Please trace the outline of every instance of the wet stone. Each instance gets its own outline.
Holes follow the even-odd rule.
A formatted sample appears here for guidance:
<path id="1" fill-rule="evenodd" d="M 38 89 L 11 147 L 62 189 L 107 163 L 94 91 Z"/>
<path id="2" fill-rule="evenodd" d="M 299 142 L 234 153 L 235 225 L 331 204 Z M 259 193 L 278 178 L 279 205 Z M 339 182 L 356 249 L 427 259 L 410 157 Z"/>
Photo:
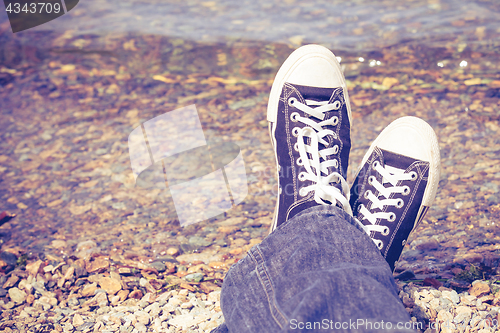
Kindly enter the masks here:
<path id="1" fill-rule="evenodd" d="M 177 248 L 171 247 L 167 249 L 166 252 L 169 255 L 174 256 L 178 254 L 179 252 L 179 250 Z"/>
<path id="2" fill-rule="evenodd" d="M 166 269 L 166 267 L 164 263 L 160 261 L 155 261 L 149 264 L 150 266 L 151 267 L 155 269 L 160 273 L 165 271 Z"/>
<path id="3" fill-rule="evenodd" d="M 211 242 L 202 237 L 196 236 L 194 236 L 189 238 L 189 245 L 199 248 L 200 247 L 205 247 L 211 245 Z"/>
<path id="4" fill-rule="evenodd" d="M 4 251 L 0 253 L 0 259 L 2 260 L 9 265 L 15 266 L 17 263 L 17 258 L 15 254 L 5 251 Z"/>
<path id="5" fill-rule="evenodd" d="M 204 275 L 201 273 L 192 273 L 194 274 L 189 274 L 184 277 L 185 280 L 189 282 L 199 282 L 203 280 Z"/>

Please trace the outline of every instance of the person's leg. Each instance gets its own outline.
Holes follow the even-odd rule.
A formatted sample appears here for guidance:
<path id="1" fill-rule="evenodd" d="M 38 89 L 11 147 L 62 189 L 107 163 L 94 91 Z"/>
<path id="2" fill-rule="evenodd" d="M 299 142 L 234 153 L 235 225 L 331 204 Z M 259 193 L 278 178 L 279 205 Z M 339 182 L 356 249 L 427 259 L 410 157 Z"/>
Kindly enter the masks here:
<path id="1" fill-rule="evenodd" d="M 330 206 L 316 206 L 301 212 L 273 232 L 258 245 L 252 248 L 247 256 L 231 267 L 224 280 L 221 296 L 221 305 L 229 332 L 291 332 L 295 331 L 384 332 L 410 332 L 403 327 L 409 324 L 410 317 L 399 299 L 390 268 L 375 245 L 353 218 L 339 208 Z"/>
<path id="2" fill-rule="evenodd" d="M 434 131 L 424 122 L 411 117 L 394 122 L 376 139 L 363 159 L 362 164 L 350 193 L 345 180 L 349 156 L 352 118 L 345 80 L 334 55 L 322 46 L 312 45 L 299 48 L 288 58 L 280 69 L 273 84 L 268 109 L 271 136 L 278 166 L 279 193 L 271 233 L 261 244 L 251 249 L 246 257 L 231 268 L 224 281 L 221 296 L 221 305 L 226 321 L 215 332 L 240 332 L 317 331 L 325 330 L 353 332 L 390 331 L 404 332 L 410 318 L 397 296 L 397 290 L 392 277 L 392 270 L 410 233 L 425 214 L 434 198 L 439 177 L 439 150 Z"/>

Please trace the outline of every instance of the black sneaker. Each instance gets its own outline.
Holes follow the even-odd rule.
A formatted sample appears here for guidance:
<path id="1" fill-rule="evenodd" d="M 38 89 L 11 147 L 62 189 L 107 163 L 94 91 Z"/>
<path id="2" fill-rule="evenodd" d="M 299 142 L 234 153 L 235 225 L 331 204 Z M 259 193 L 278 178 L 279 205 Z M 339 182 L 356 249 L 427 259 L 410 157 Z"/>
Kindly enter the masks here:
<path id="1" fill-rule="evenodd" d="M 399 258 L 410 234 L 423 218 L 434 200 L 438 186 L 440 171 L 440 156 L 438 143 L 436 135 L 432 128 L 424 121 L 415 117 L 403 117 L 391 123 L 375 140 L 364 157 L 357 175 L 351 188 L 350 203 L 355 217 L 363 224 L 366 231 L 378 247 L 393 271 L 395 264 Z"/>
<path id="2" fill-rule="evenodd" d="M 268 107 L 269 129 L 277 161 L 279 192 L 271 232 L 302 210 L 317 205 L 337 205 L 352 215 L 348 199 L 349 191 L 346 178 L 350 146 L 350 135 L 351 113 L 345 80 L 335 55 L 320 45 L 306 45 L 294 51 L 284 63 L 277 74 L 271 90 Z"/>

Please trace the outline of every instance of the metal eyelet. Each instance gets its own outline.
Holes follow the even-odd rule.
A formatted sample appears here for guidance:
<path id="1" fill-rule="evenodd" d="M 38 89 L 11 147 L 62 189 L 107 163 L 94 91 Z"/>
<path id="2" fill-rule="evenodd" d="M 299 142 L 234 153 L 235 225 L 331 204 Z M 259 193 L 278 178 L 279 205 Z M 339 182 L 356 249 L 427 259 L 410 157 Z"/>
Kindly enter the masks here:
<path id="1" fill-rule="evenodd" d="M 357 210 L 359 212 L 360 212 L 362 208 L 362 207 L 365 205 L 362 204 L 358 205 Z"/>
<path id="2" fill-rule="evenodd" d="M 402 208 L 404 204 L 404 200 L 402 199 L 398 199 L 398 201 L 396 205 L 397 208 Z"/>
<path id="3" fill-rule="evenodd" d="M 288 104 L 289 106 L 293 106 L 294 103 L 298 101 L 297 100 L 295 97 L 290 97 L 288 100 Z"/>
<path id="4" fill-rule="evenodd" d="M 337 110 L 341 108 L 342 104 L 340 101 L 336 100 L 333 104 L 334 110 Z"/>
<path id="5" fill-rule="evenodd" d="M 386 228 L 384 228 L 383 232 L 382 230 L 382 235 L 387 236 L 389 234 L 390 230 L 387 226 Z"/>
<path id="6" fill-rule="evenodd" d="M 410 194 L 411 191 L 409 186 L 405 186 L 403 190 L 402 194 L 406 196 Z"/>
<path id="7" fill-rule="evenodd" d="M 332 148 L 334 148 L 334 150 L 333 154 L 337 154 L 339 151 L 339 147 L 340 146 L 336 145 Z"/>
<path id="8" fill-rule="evenodd" d="M 381 250 L 383 247 L 383 242 L 379 240 L 378 240 L 377 244 L 376 244 L 379 249 Z"/>
<path id="9" fill-rule="evenodd" d="M 297 165 L 302 166 L 303 166 L 303 162 L 301 157 L 298 157 L 296 161 Z"/>
<path id="10" fill-rule="evenodd" d="M 379 167 L 380 165 L 379 161 L 374 161 L 372 165 L 374 169 Z"/>
<path id="11" fill-rule="evenodd" d="M 298 176 L 299 181 L 305 181 L 306 179 L 305 174 L 307 173 L 303 172 L 300 172 Z"/>
<path id="12" fill-rule="evenodd" d="M 339 123 L 339 118 L 336 116 L 335 116 L 331 118 L 332 120 L 332 125 L 335 126 Z"/>
<path id="13" fill-rule="evenodd" d="M 368 183 L 371 185 L 373 185 L 373 183 L 376 179 L 375 176 L 370 176 L 368 179 Z"/>
<path id="14" fill-rule="evenodd" d="M 418 174 L 414 171 L 413 171 L 411 172 L 410 173 L 412 182 L 413 181 L 414 181 L 418 178 Z"/>
<path id="15" fill-rule="evenodd" d="M 366 192 L 365 190 L 364 197 L 366 199 L 368 199 L 368 197 L 371 193 L 370 189 L 369 191 L 368 189 Z"/>
<path id="16" fill-rule="evenodd" d="M 298 112 L 293 112 L 290 116 L 291 121 L 293 122 L 297 122 L 298 120 L 297 116 L 298 117 L 300 116 Z"/>
<path id="17" fill-rule="evenodd" d="M 389 218 L 388 219 L 389 222 L 394 222 L 396 219 L 396 214 L 392 212 L 389 214 L 391 214 Z"/>
<path id="18" fill-rule="evenodd" d="M 308 193 L 307 191 L 306 193 L 304 188 L 300 188 L 299 191 L 299 195 L 303 197 L 304 195 L 305 197 Z"/>
<path id="19" fill-rule="evenodd" d="M 294 137 L 298 137 L 299 135 L 300 128 L 298 127 L 294 127 L 292 130 L 292 134 Z"/>
<path id="20" fill-rule="evenodd" d="M 298 143 L 297 141 L 294 145 L 294 150 L 298 152 L 299 150 Z"/>
<path id="21" fill-rule="evenodd" d="M 335 164 L 333 166 L 336 168 L 338 168 L 339 164 L 337 160 L 335 159 L 333 160 Z"/>

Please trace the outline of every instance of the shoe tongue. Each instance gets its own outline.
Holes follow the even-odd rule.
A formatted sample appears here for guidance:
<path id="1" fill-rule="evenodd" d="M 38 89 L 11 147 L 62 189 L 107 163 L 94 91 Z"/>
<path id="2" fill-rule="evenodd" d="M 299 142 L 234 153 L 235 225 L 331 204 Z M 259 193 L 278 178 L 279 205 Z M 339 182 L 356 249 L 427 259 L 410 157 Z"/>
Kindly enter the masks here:
<path id="1" fill-rule="evenodd" d="M 332 96 L 333 92 L 336 88 L 323 88 L 304 86 L 293 84 L 293 85 L 300 93 L 305 100 L 309 99 L 317 101 L 326 101 L 330 100 L 331 96 Z"/>
<path id="2" fill-rule="evenodd" d="M 381 149 L 383 155 L 384 163 L 386 170 L 394 174 L 397 173 L 402 173 L 411 165 L 415 162 L 420 161 L 411 157 L 405 156 L 388 151 Z"/>

